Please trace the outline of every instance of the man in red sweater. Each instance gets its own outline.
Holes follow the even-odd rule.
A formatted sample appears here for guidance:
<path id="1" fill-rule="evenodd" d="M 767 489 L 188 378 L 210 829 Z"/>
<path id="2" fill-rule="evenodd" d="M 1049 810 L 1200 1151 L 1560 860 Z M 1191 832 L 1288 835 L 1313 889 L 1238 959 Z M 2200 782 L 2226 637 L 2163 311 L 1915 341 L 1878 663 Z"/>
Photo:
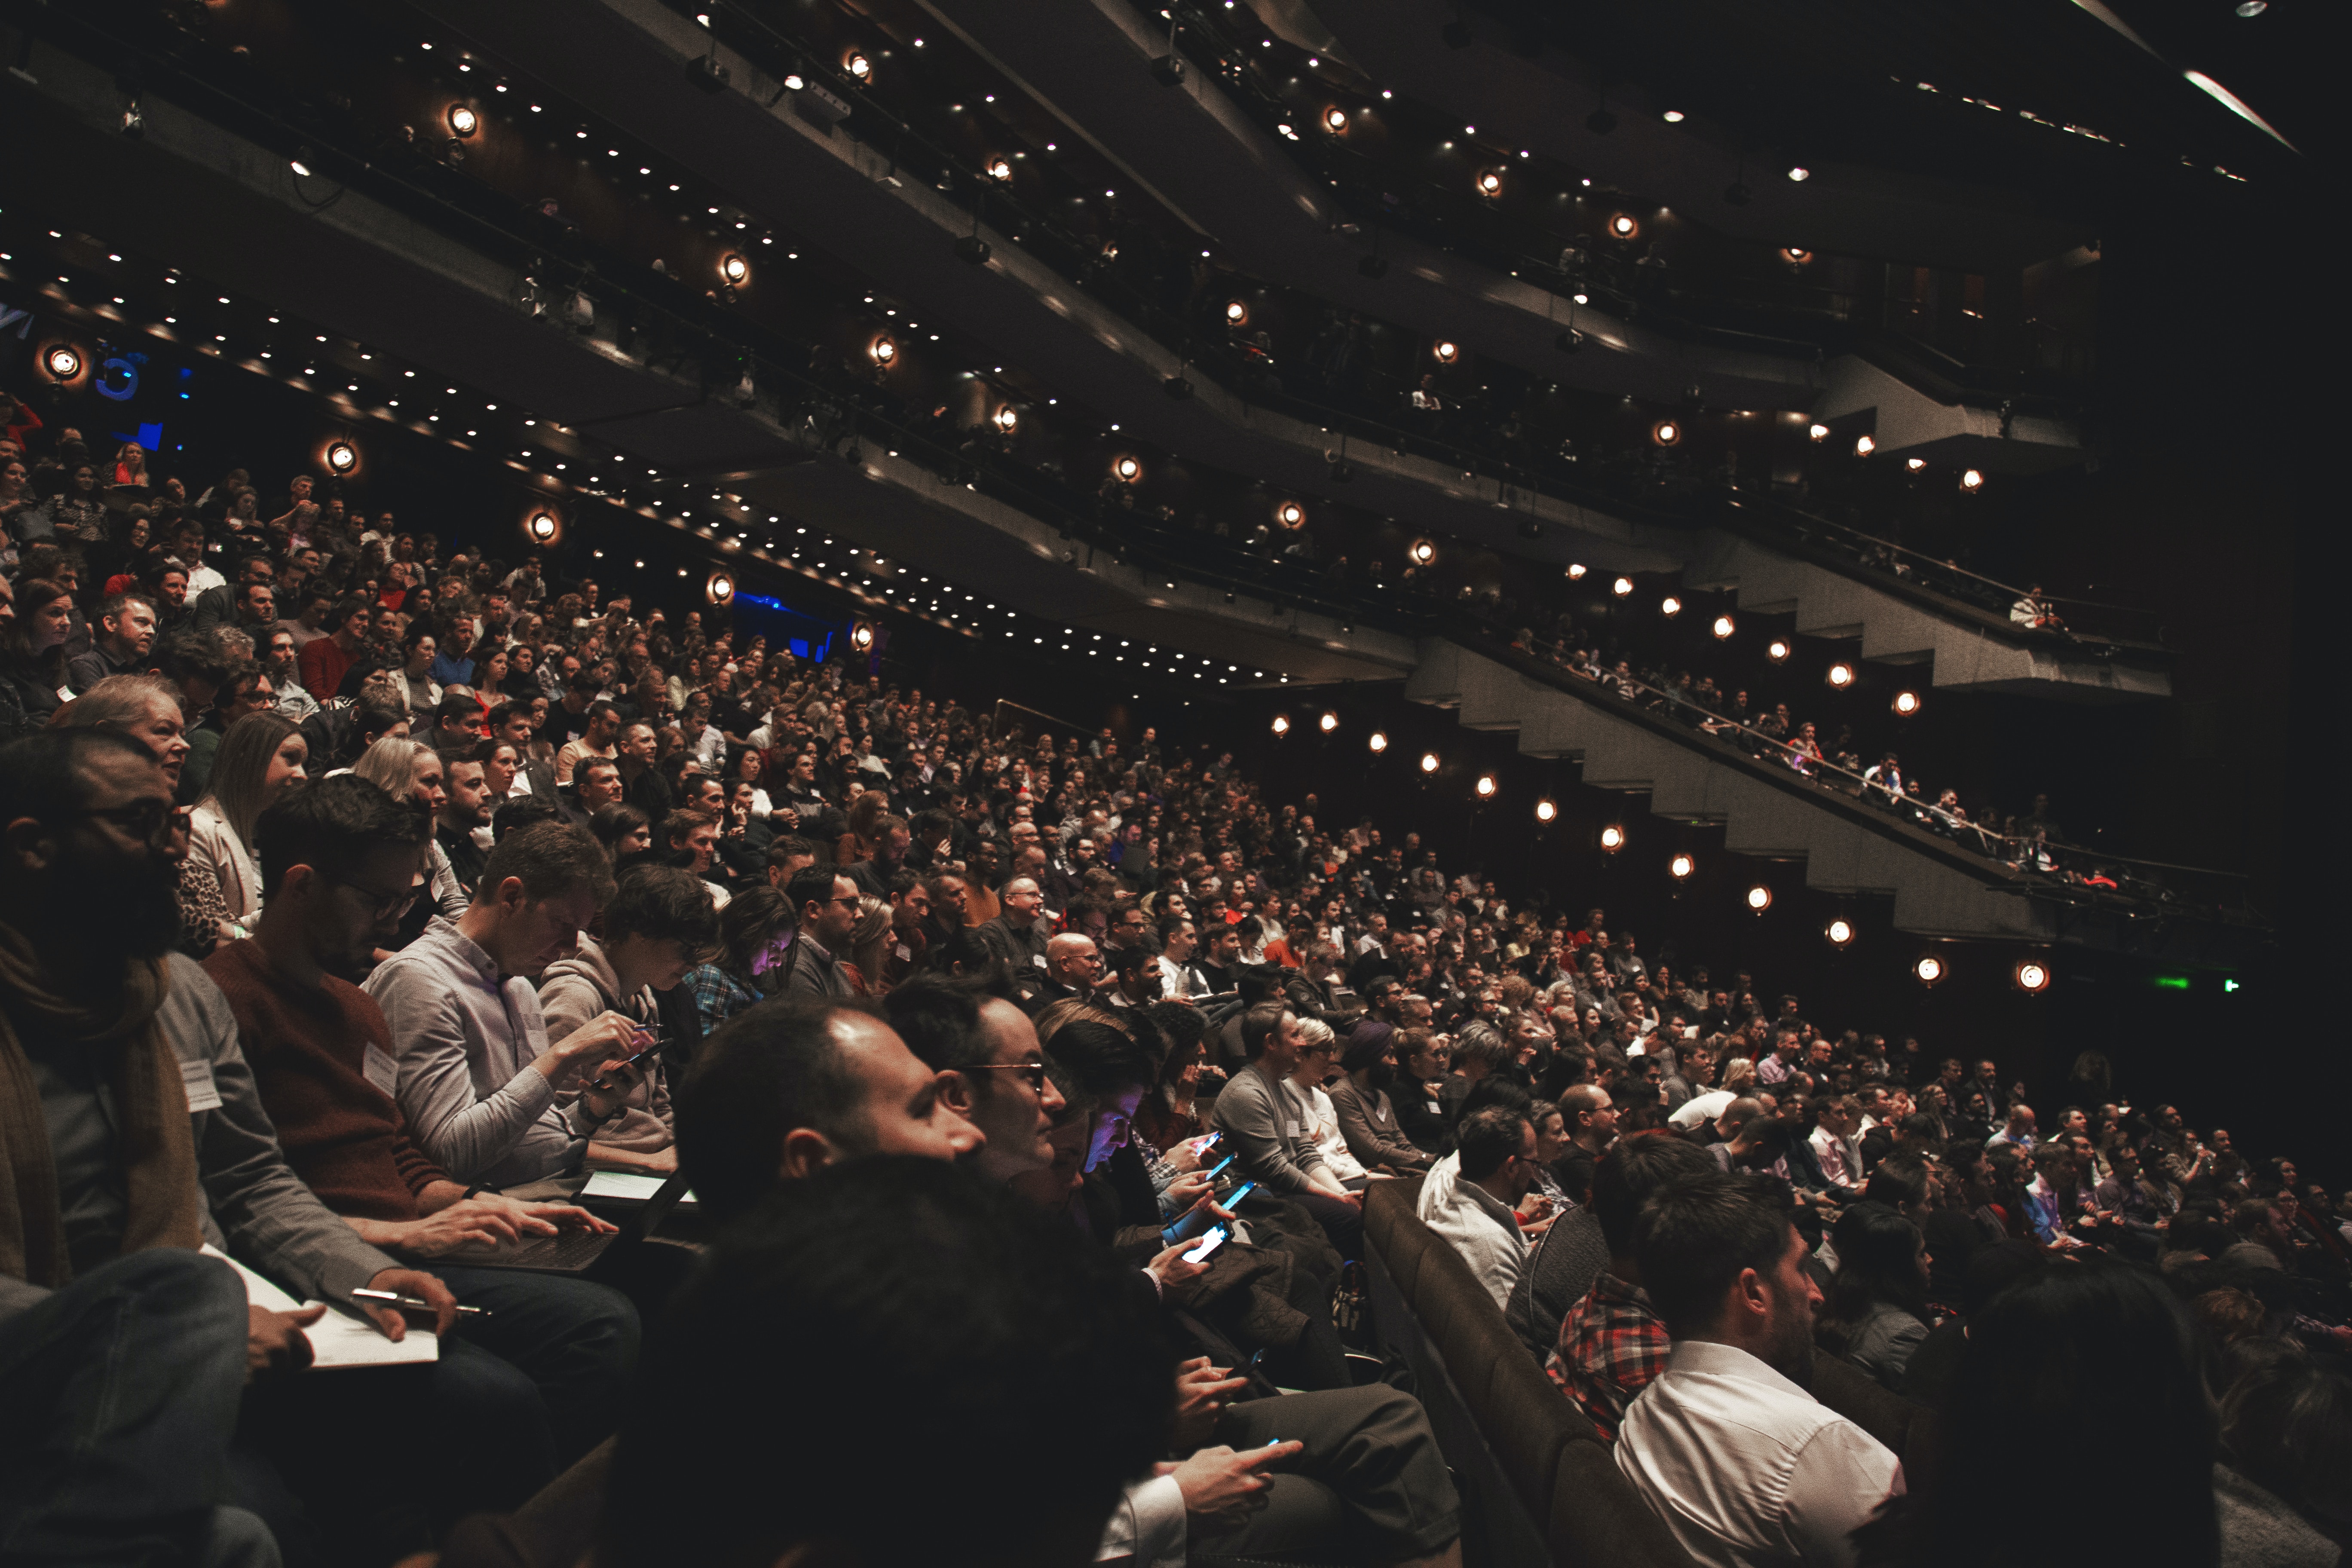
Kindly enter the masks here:
<path id="1" fill-rule="evenodd" d="M 364 649 L 368 618 L 367 605 L 359 598 L 347 598 L 329 610 L 324 626 L 328 635 L 314 637 L 303 646 L 297 660 L 303 689 L 322 703 L 335 697 L 351 666 Z"/>
<path id="2" fill-rule="evenodd" d="M 573 1205 L 521 1202 L 454 1183 L 416 1147 L 393 1097 L 395 1077 L 388 1027 L 375 1001 L 341 974 L 359 972 L 419 891 L 430 822 L 365 780 L 347 773 L 289 795 L 255 826 L 266 885 L 264 918 L 255 939 L 221 946 L 204 965 L 231 1004 L 244 1052 L 292 1169 L 368 1243 L 426 1261 L 463 1246 L 553 1233 L 562 1226 L 613 1228 Z M 443 1339 L 427 1403 L 436 1514 L 516 1506 L 612 1430 L 613 1391 L 625 1384 L 639 1338 L 638 1316 L 625 1295 L 578 1278 L 433 1265 L 423 1263 L 457 1301 L 486 1310 Z"/>

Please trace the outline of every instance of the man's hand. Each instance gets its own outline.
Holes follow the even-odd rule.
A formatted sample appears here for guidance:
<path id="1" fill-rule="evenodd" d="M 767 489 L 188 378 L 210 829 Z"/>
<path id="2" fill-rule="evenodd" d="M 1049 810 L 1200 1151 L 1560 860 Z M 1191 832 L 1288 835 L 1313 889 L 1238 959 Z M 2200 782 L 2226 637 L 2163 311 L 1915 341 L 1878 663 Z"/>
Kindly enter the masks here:
<path id="1" fill-rule="evenodd" d="M 1162 1194 L 1163 1202 L 1188 1210 L 1208 1196 L 1213 1184 L 1207 1173 L 1196 1168 L 1170 1184 Z"/>
<path id="2" fill-rule="evenodd" d="M 1201 1155 L 1195 1151 L 1200 1139 L 1189 1138 L 1181 1141 L 1166 1152 L 1162 1158 L 1180 1173 L 1191 1173 L 1202 1169 Z"/>
<path id="3" fill-rule="evenodd" d="M 555 1228 L 551 1224 L 529 1218 L 515 1205 L 495 1196 L 485 1196 L 457 1201 L 415 1221 L 388 1226 L 381 1237 L 362 1231 L 362 1239 L 419 1257 L 435 1258 L 468 1247 L 496 1247 L 527 1235 L 551 1235 Z"/>
<path id="4" fill-rule="evenodd" d="M 1176 1380 L 1178 1403 L 1171 1425 L 1169 1447 L 1171 1451 L 1188 1452 L 1204 1444 L 1213 1434 L 1214 1422 L 1233 1394 L 1247 1386 L 1248 1378 L 1228 1376 L 1230 1370 L 1211 1365 L 1206 1356 L 1180 1363 Z"/>
<path id="5" fill-rule="evenodd" d="M 562 1040 L 551 1045 L 535 1059 L 533 1065 L 560 1089 L 572 1087 L 583 1073 L 616 1059 L 625 1059 L 636 1053 L 643 1032 L 635 1021 L 617 1012 L 606 1011 Z"/>
<path id="6" fill-rule="evenodd" d="M 247 1382 L 303 1371 L 310 1365 L 313 1353 L 303 1330 L 319 1320 L 325 1309 L 317 1305 L 285 1314 L 257 1306 L 248 1306 Z"/>
<path id="7" fill-rule="evenodd" d="M 426 1300 L 436 1309 L 435 1331 L 446 1335 L 451 1331 L 457 1319 L 456 1300 L 440 1279 L 425 1271 L 395 1268 L 381 1271 L 368 1282 L 368 1288 Z M 399 1342 L 407 1332 L 406 1309 L 386 1304 L 355 1302 L 390 1342 Z"/>
<path id="8" fill-rule="evenodd" d="M 645 1082 L 645 1064 L 625 1062 L 617 1058 L 606 1061 L 582 1092 L 582 1101 L 598 1120 L 609 1120 L 627 1106 L 637 1090 Z"/>
<path id="9" fill-rule="evenodd" d="M 1294 1457 L 1303 1449 L 1303 1444 L 1286 1440 L 1240 1452 L 1223 1445 L 1202 1448 L 1172 1468 L 1172 1472 L 1179 1485 L 1188 1515 L 1208 1518 L 1234 1518 L 1262 1505 L 1259 1498 L 1270 1484 L 1262 1472 L 1273 1463 Z"/>
<path id="10" fill-rule="evenodd" d="M 1550 1214 L 1553 1206 L 1552 1200 L 1539 1190 L 1531 1189 L 1521 1199 L 1514 1210 L 1523 1223 L 1531 1223 L 1544 1219 Z"/>
<path id="11" fill-rule="evenodd" d="M 1146 1271 L 1153 1276 L 1164 1292 L 1173 1290 L 1188 1283 L 1206 1271 L 1206 1263 L 1191 1261 L 1182 1255 L 1199 1244 L 1201 1238 L 1193 1237 L 1170 1247 L 1155 1257 L 1146 1267 Z"/>

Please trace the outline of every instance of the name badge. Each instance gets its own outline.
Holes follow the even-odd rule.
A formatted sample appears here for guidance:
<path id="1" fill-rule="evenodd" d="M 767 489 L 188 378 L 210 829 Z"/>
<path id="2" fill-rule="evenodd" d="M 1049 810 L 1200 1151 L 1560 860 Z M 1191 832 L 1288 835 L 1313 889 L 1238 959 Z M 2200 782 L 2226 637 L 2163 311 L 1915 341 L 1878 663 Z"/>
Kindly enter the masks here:
<path id="1" fill-rule="evenodd" d="M 911 962 L 913 956 L 910 946 L 905 943 L 900 943 L 896 946 L 896 955 L 900 962 Z"/>
<path id="2" fill-rule="evenodd" d="M 388 1098 L 394 1098 L 397 1081 L 397 1068 L 395 1060 L 378 1047 L 369 1043 L 364 1048 L 362 1069 L 367 1080 Z"/>
<path id="3" fill-rule="evenodd" d="M 183 1060 L 179 1064 L 184 1081 L 188 1110 L 193 1113 L 218 1109 L 223 1102 L 209 1062 Z"/>
<path id="4" fill-rule="evenodd" d="M 1034 954 L 1032 961 L 1034 967 L 1042 971 L 1046 968 L 1046 961 L 1043 954 Z"/>

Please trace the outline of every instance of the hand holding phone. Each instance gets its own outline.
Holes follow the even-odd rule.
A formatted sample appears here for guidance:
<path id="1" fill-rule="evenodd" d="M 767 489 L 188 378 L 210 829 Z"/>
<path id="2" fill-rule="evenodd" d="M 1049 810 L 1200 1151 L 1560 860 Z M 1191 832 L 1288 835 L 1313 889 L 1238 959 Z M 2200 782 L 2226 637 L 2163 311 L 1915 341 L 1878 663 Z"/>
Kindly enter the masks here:
<path id="1" fill-rule="evenodd" d="M 1187 1262 L 1200 1264 L 1228 1239 L 1228 1230 L 1222 1225 L 1211 1229 L 1201 1241 L 1181 1255 Z"/>

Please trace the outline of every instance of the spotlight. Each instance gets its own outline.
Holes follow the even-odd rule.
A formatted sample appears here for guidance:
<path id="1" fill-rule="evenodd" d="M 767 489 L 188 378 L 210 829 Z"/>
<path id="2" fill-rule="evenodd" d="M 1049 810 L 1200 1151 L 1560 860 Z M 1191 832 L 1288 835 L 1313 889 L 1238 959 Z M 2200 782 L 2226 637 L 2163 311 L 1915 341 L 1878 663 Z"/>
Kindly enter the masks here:
<path id="1" fill-rule="evenodd" d="M 1790 646 L 1786 640 L 1776 638 L 1769 643 L 1766 650 L 1769 660 L 1776 664 L 1785 662 L 1791 651 Z"/>
<path id="2" fill-rule="evenodd" d="M 1683 606 L 1681 600 L 1676 596 L 1669 595 L 1663 599 L 1660 606 L 1662 615 L 1669 618 L 1678 616 Z"/>
<path id="3" fill-rule="evenodd" d="M 1813 258 L 1813 254 L 1811 250 L 1799 247 L 1782 247 L 1779 252 L 1780 258 L 1791 266 L 1801 267 L 1809 264 Z"/>
<path id="4" fill-rule="evenodd" d="M 1570 563 L 1566 570 L 1567 576 L 1572 581 L 1580 581 L 1588 573 L 1588 568 L 1581 563 Z"/>
<path id="5" fill-rule="evenodd" d="M 873 68 L 869 59 L 861 53 L 852 51 L 844 60 L 844 67 L 850 76 L 861 83 L 870 82 Z"/>
<path id="6" fill-rule="evenodd" d="M 1535 807 L 1535 815 L 1538 822 L 1548 824 L 1555 820 L 1558 811 L 1555 803 L 1549 799 L 1539 799 Z"/>
<path id="7" fill-rule="evenodd" d="M 560 529 L 557 520 L 551 512 L 541 510 L 534 512 L 526 520 L 525 529 L 528 535 L 536 542 L 543 544 L 552 540 Z"/>
<path id="8" fill-rule="evenodd" d="M 2039 994 L 2048 989 L 2052 979 L 2051 972 L 2043 962 L 2031 958 L 2020 961 L 2013 971 L 2013 982 L 2019 990 L 2031 994 Z"/>
<path id="9" fill-rule="evenodd" d="M 1873 436 L 1866 434 L 1858 437 L 1854 446 L 1854 452 L 1857 457 L 1867 458 L 1875 451 L 1877 446 Z"/>
<path id="10" fill-rule="evenodd" d="M 1652 436 L 1654 443 L 1663 447 L 1671 447 L 1678 444 L 1682 437 L 1682 428 L 1676 421 L 1669 419 L 1657 422 L 1653 427 Z"/>
<path id="11" fill-rule="evenodd" d="M 1388 747 L 1389 741 L 1384 731 L 1376 731 L 1368 739 L 1368 747 L 1375 754 L 1383 753 Z"/>
<path id="12" fill-rule="evenodd" d="M 1477 177 L 1476 184 L 1481 195 L 1491 198 L 1499 195 L 1504 184 L 1498 172 L 1488 170 L 1481 173 Z"/>
<path id="13" fill-rule="evenodd" d="M 79 349 L 68 343 L 58 343 L 47 348 L 40 357 L 44 370 L 59 383 L 73 381 L 80 374 L 84 365 L 83 356 Z"/>
<path id="14" fill-rule="evenodd" d="M 1019 416 L 1016 410 L 1011 404 L 998 408 L 992 417 L 993 424 L 1003 434 L 1011 435 L 1018 429 Z"/>
<path id="15" fill-rule="evenodd" d="M 135 141 L 142 139 L 145 129 L 142 112 L 137 100 L 133 100 L 124 109 L 120 127 L 120 133 L 125 138 Z"/>
<path id="16" fill-rule="evenodd" d="M 1286 735 L 1292 726 L 1286 715 L 1277 714 L 1273 718 L 1271 727 L 1273 731 L 1277 737 Z"/>
<path id="17" fill-rule="evenodd" d="M 478 127 L 478 119 L 475 110 L 467 105 L 459 104 L 451 106 L 446 114 L 446 121 L 452 133 L 458 138 L 471 137 Z"/>
<path id="18" fill-rule="evenodd" d="M 1787 171 L 1788 179 L 1795 183 L 1802 183 L 1810 179 L 1811 172 L 1808 167 L 1801 165 L 1792 165 Z"/>
<path id="19" fill-rule="evenodd" d="M 874 647 L 877 637 L 876 629 L 870 622 L 861 620 L 855 624 L 851 631 L 849 640 L 853 649 L 860 653 L 868 652 Z"/>
<path id="20" fill-rule="evenodd" d="M 1627 240 L 1638 236 L 1640 226 L 1637 220 L 1630 215 L 1621 213 L 1612 216 L 1608 222 L 1608 231 L 1612 237 L 1622 240 Z"/>
<path id="21" fill-rule="evenodd" d="M 1811 440 L 1817 444 L 1824 442 L 1831 433 L 1830 426 L 1815 421 L 1809 427 L 1808 433 Z"/>
<path id="22" fill-rule="evenodd" d="M 1224 310 L 1225 318 L 1230 324 L 1238 325 L 1246 323 L 1248 317 L 1248 310 L 1245 303 L 1238 299 L 1228 301 Z"/>
<path id="23" fill-rule="evenodd" d="M 1622 598 L 1629 596 L 1633 592 L 1634 584 L 1629 577 L 1620 576 L 1612 581 L 1612 591 L 1614 595 Z"/>
<path id="24" fill-rule="evenodd" d="M 329 443 L 324 452 L 324 463 L 331 474 L 340 477 L 351 474 L 359 466 L 360 455 L 355 444 L 346 439 L 338 439 Z"/>
<path id="25" fill-rule="evenodd" d="M 1277 507 L 1276 515 L 1278 521 L 1286 528 L 1297 528 L 1305 522 L 1306 514 L 1302 506 L 1295 500 L 1286 500 Z"/>
<path id="26" fill-rule="evenodd" d="M 952 249 L 956 257 L 969 265 L 976 266 L 984 265 L 989 259 L 992 253 L 990 246 L 976 234 L 961 237 L 955 241 Z"/>
<path id="27" fill-rule="evenodd" d="M 1727 204 L 1735 206 L 1744 206 L 1749 204 L 1752 195 L 1751 190 L 1742 183 L 1736 180 L 1725 188 L 1723 198 Z"/>
<path id="28" fill-rule="evenodd" d="M 1965 493 L 1972 494 L 1981 490 L 1985 482 L 1985 477 L 1979 469 L 1971 468 L 1964 470 L 1959 480 L 1959 488 Z"/>
<path id="29" fill-rule="evenodd" d="M 1408 555 L 1414 564 L 1424 567 L 1433 563 L 1436 552 L 1433 542 L 1426 539 L 1415 540 L 1409 548 Z"/>
<path id="30" fill-rule="evenodd" d="M 1938 955 L 1924 954 L 1915 961 L 1912 969 L 1915 977 L 1925 986 L 1932 987 L 1947 974 L 1947 964 Z"/>
<path id="31" fill-rule="evenodd" d="M 1921 700 L 1916 693 L 1907 689 L 1897 692 L 1891 705 L 1894 712 L 1899 716 L 1908 717 L 1917 713 L 1921 705 Z"/>
<path id="32" fill-rule="evenodd" d="M 1013 170 L 1009 161 L 1000 156 L 992 159 L 985 166 L 985 172 L 989 177 L 1001 183 L 1009 182 L 1013 176 Z"/>
<path id="33" fill-rule="evenodd" d="M 1555 339 L 1555 349 L 1565 353 L 1576 353 L 1585 345 L 1585 334 L 1580 330 L 1571 328 L 1559 332 Z"/>
<path id="34" fill-rule="evenodd" d="M 711 604 L 722 605 L 730 603 L 735 592 L 735 581 L 729 572 L 721 570 L 711 574 L 706 584 L 706 595 Z"/>
<path id="35" fill-rule="evenodd" d="M 1751 911 L 1760 914 L 1769 909 L 1773 900 L 1773 895 L 1769 888 L 1760 883 L 1748 889 L 1744 896 L 1745 904 Z"/>
<path id="36" fill-rule="evenodd" d="M 1914 457 L 1906 459 L 1905 464 L 1906 471 L 1915 474 L 1921 472 L 1927 465 L 1924 458 Z"/>
<path id="37" fill-rule="evenodd" d="M 881 336 L 875 339 L 869 345 L 868 353 L 871 360 L 877 366 L 887 369 L 896 362 L 898 351 L 894 342 L 888 336 Z"/>
<path id="38" fill-rule="evenodd" d="M 740 286 L 748 279 L 749 263 L 740 254 L 728 253 L 721 258 L 719 266 L 719 272 L 724 281 L 732 286 Z"/>
<path id="39" fill-rule="evenodd" d="M 1851 945 L 1855 936 L 1855 931 L 1850 921 L 1842 917 L 1832 919 L 1824 928 L 1825 940 L 1833 947 L 1842 949 Z"/>
<path id="40" fill-rule="evenodd" d="M 1491 798 L 1496 791 L 1496 781 L 1492 774 L 1481 774 L 1475 784 L 1475 792 L 1482 800 Z"/>
<path id="41" fill-rule="evenodd" d="M 1338 106 L 1331 106 L 1325 110 L 1322 119 L 1323 127 L 1333 135 L 1344 132 L 1349 122 L 1346 111 Z"/>
<path id="42" fill-rule="evenodd" d="M 1686 852 L 1676 853 L 1670 860 L 1668 869 L 1671 877 L 1679 881 L 1687 880 L 1696 871 L 1695 858 Z"/>
<path id="43" fill-rule="evenodd" d="M 1728 639 L 1734 633 L 1736 626 L 1733 617 L 1727 615 L 1716 616 L 1711 625 L 1712 635 L 1718 640 Z"/>
<path id="44" fill-rule="evenodd" d="M 1685 112 L 1678 110 L 1669 110 L 1663 112 L 1662 118 L 1666 123 L 1676 124 L 1684 122 L 1686 118 Z"/>
<path id="45" fill-rule="evenodd" d="M 313 155 L 309 148 L 299 149 L 289 161 L 289 168 L 296 176 L 305 178 L 311 177 L 313 173 L 310 162 Z"/>
<path id="46" fill-rule="evenodd" d="M 1616 117 L 1604 108 L 1597 109 L 1586 121 L 1588 130 L 1593 134 L 1605 136 L 1612 132 L 1617 122 Z"/>
<path id="47" fill-rule="evenodd" d="M 1122 456 L 1115 461 L 1113 468 L 1116 477 L 1124 482 L 1131 484 L 1139 480 L 1142 470 L 1139 461 L 1131 456 Z"/>
<path id="48" fill-rule="evenodd" d="M 1449 365 L 1456 363 L 1459 356 L 1458 345 L 1452 341 L 1441 341 L 1433 345 L 1433 355 L 1439 363 Z"/>
<path id="49" fill-rule="evenodd" d="M 1440 760 L 1434 752 L 1423 754 L 1420 763 L 1421 771 L 1425 774 L 1433 774 L 1439 769 Z"/>
<path id="50" fill-rule="evenodd" d="M 1319 728 L 1323 733 L 1328 734 L 1336 731 L 1339 723 L 1339 717 L 1336 712 L 1327 710 L 1321 716 L 1318 721 Z"/>
<path id="51" fill-rule="evenodd" d="M 1827 683 L 1834 689 L 1844 689 L 1853 683 L 1855 677 L 1854 668 L 1849 664 L 1840 660 L 1830 666 L 1826 675 Z"/>
<path id="52" fill-rule="evenodd" d="M 1601 829 L 1599 837 L 1600 847 L 1606 853 L 1614 854 L 1624 847 L 1626 840 L 1625 831 L 1621 826 L 1608 825 Z"/>

